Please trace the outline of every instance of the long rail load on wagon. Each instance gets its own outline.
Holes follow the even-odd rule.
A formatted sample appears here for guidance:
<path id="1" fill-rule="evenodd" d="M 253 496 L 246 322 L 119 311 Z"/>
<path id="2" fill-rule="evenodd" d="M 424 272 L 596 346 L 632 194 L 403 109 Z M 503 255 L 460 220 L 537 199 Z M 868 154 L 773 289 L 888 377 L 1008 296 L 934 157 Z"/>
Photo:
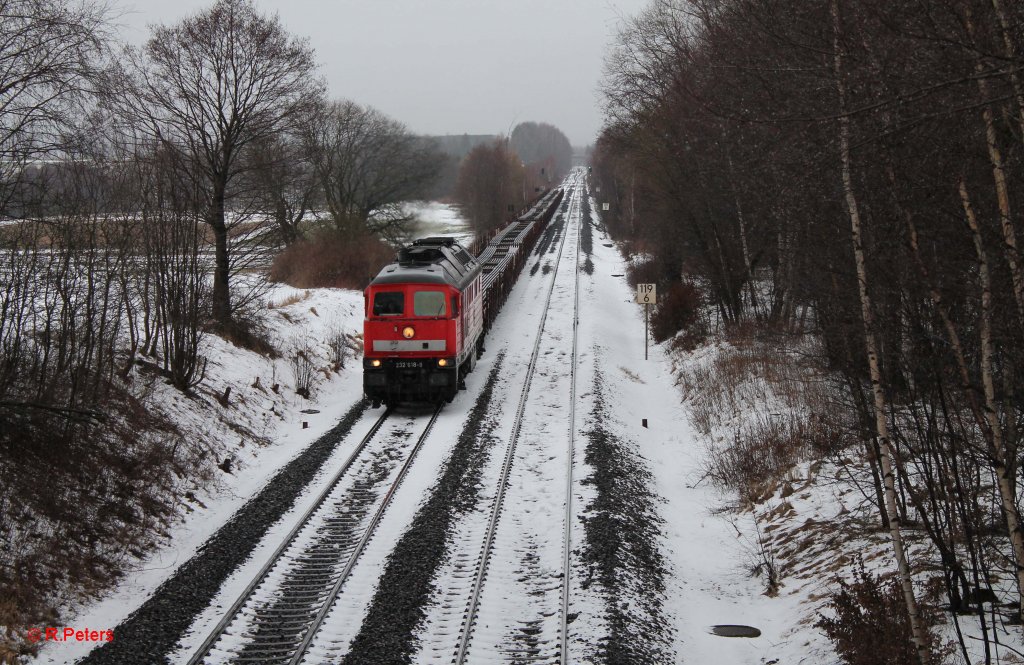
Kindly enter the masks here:
<path id="1" fill-rule="evenodd" d="M 451 401 L 465 385 L 465 377 L 472 371 L 483 348 L 483 341 L 540 234 L 554 214 L 565 193 L 560 187 L 545 194 L 525 213 L 495 235 L 477 258 L 451 238 L 437 237 L 423 238 L 398 251 L 395 262 L 384 267 L 364 291 L 364 391 L 375 407 L 402 403 Z"/>

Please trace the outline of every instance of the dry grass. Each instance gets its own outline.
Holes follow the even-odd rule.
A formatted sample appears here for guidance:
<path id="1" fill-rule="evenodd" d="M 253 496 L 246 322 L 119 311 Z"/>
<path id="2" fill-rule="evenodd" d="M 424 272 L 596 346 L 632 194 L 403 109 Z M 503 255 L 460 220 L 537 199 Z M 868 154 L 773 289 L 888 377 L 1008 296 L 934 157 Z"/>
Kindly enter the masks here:
<path id="1" fill-rule="evenodd" d="M 293 244 L 276 257 L 271 267 L 270 276 L 271 281 L 285 283 L 298 288 L 310 288 L 329 287 L 363 289 L 381 268 L 393 259 L 394 249 L 375 237 L 365 234 L 350 236 L 343 236 L 332 230 L 321 230 L 311 237 Z"/>
<path id="2" fill-rule="evenodd" d="M 267 308 L 271 310 L 286 307 L 307 300 L 311 295 L 311 291 L 307 290 L 300 293 L 295 293 L 284 298 L 280 302 L 268 301 Z"/>
<path id="3" fill-rule="evenodd" d="M 743 504 L 756 503 L 764 494 L 764 488 L 780 482 L 791 468 L 800 463 L 839 450 L 848 444 L 847 432 L 836 419 L 830 395 L 830 383 L 814 361 L 814 350 L 806 340 L 760 340 L 748 330 L 734 334 L 704 362 L 694 363 L 679 373 L 678 381 L 684 391 L 694 425 L 705 436 L 718 439 L 709 449 L 707 476 L 718 485 L 736 491 Z"/>
<path id="4" fill-rule="evenodd" d="M 842 438 L 841 432 L 829 421 L 812 414 L 808 416 L 793 415 L 787 418 L 760 416 L 752 421 L 744 423 L 734 430 L 732 441 L 723 446 L 712 447 L 709 451 L 707 475 L 715 484 L 735 490 L 744 504 L 757 503 L 765 496 L 765 486 L 774 487 L 775 482 L 781 482 L 794 466 L 815 456 L 821 451 L 836 445 Z"/>
<path id="5" fill-rule="evenodd" d="M 710 435 L 713 430 L 735 423 L 751 411 L 752 407 L 767 408 L 774 418 L 791 411 L 822 414 L 829 410 L 828 384 L 825 375 L 818 370 L 813 359 L 813 349 L 782 345 L 749 337 L 731 337 L 728 345 L 720 347 L 710 360 L 679 372 L 677 382 L 689 404 L 694 423 L 704 435 Z"/>

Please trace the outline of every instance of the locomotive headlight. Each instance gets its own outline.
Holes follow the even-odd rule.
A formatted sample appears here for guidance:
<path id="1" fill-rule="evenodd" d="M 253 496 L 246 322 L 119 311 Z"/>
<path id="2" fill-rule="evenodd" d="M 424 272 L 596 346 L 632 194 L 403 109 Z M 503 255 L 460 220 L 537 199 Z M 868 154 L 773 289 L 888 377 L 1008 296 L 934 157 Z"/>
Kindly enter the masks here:
<path id="1" fill-rule="evenodd" d="M 374 359 L 372 360 L 371 361 L 371 365 L 374 367 L 380 367 L 382 363 L 380 359 Z"/>
<path id="2" fill-rule="evenodd" d="M 402 331 L 403 337 L 407 339 L 412 339 L 415 335 L 415 329 L 411 326 L 406 326 Z"/>
<path id="3" fill-rule="evenodd" d="M 443 367 L 447 366 L 448 362 L 446 359 L 442 358 L 437 361 L 437 363 L 439 367 Z"/>

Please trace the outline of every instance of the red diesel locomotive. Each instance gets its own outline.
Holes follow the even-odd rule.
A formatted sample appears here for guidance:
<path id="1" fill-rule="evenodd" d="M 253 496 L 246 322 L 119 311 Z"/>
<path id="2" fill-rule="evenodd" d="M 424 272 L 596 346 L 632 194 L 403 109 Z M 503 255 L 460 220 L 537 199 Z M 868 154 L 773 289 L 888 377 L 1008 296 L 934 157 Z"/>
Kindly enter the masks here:
<path id="1" fill-rule="evenodd" d="M 560 187 L 543 195 L 529 210 L 494 235 L 479 257 L 475 258 L 451 238 L 435 237 L 418 240 L 398 253 L 396 262 L 385 267 L 364 291 L 364 394 L 376 406 L 403 403 L 452 401 L 483 350 L 483 339 L 513 285 L 538 237 L 553 216 L 565 195 Z"/>
<path id="2" fill-rule="evenodd" d="M 385 267 L 365 290 L 364 353 L 364 392 L 376 408 L 382 403 L 451 401 L 464 383 L 465 376 L 474 368 L 483 340 L 483 300 L 482 265 L 451 238 L 433 237 L 417 240 L 409 247 L 399 251 L 396 262 Z"/>

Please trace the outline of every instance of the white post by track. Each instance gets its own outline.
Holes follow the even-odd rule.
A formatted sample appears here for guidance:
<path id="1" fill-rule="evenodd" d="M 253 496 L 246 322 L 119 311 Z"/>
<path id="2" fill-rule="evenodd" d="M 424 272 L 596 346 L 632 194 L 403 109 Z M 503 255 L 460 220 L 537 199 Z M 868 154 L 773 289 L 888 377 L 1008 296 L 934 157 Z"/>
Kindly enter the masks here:
<path id="1" fill-rule="evenodd" d="M 642 283 L 637 285 L 636 302 L 645 306 L 645 360 L 648 359 L 649 321 L 649 309 L 650 305 L 656 303 L 656 284 L 652 283 Z"/>

